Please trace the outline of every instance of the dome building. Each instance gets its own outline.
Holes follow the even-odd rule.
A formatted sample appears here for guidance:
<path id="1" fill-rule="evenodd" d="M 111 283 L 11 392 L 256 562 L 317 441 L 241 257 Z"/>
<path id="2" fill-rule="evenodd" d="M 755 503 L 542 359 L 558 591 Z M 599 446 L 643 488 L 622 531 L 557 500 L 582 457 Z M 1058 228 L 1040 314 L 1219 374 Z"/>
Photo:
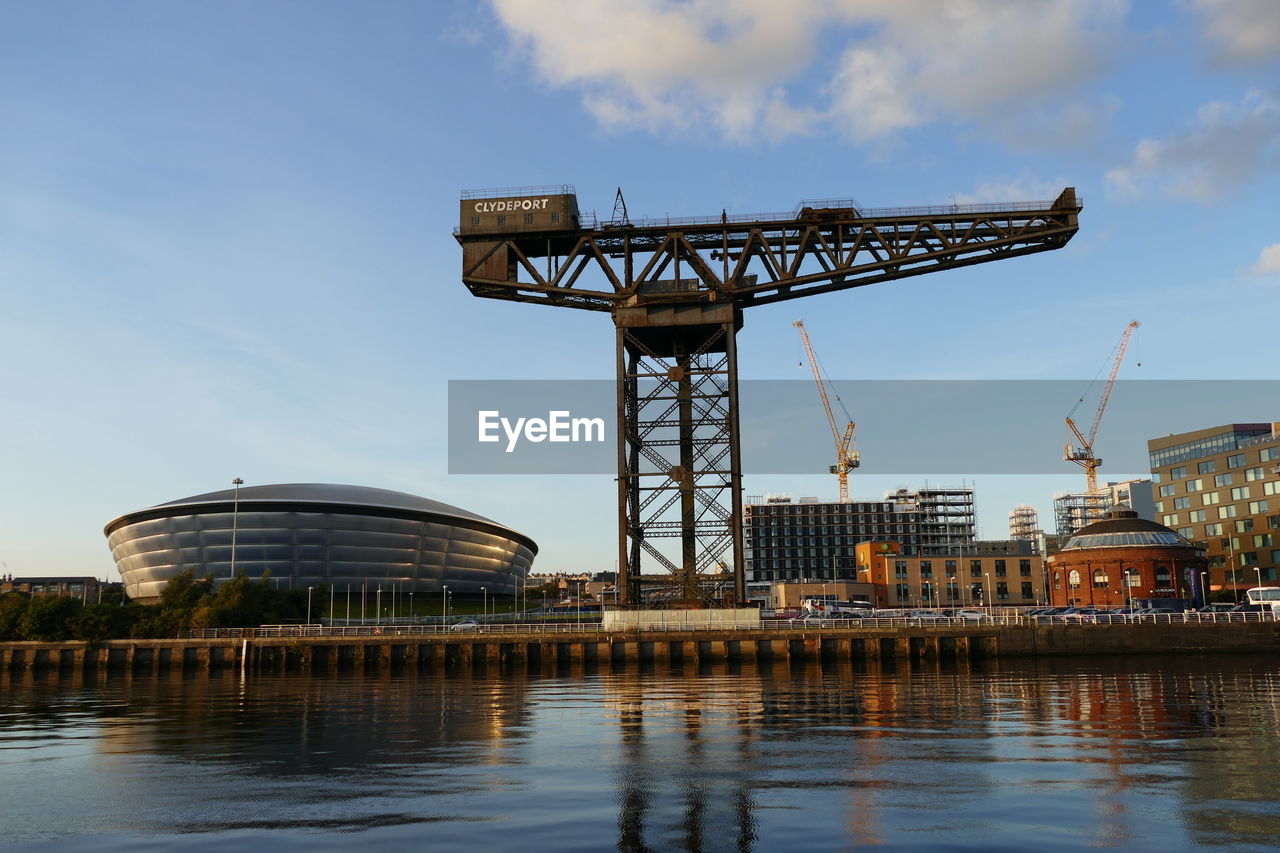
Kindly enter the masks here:
<path id="1" fill-rule="evenodd" d="M 176 500 L 120 516 L 106 525 L 104 532 L 129 597 L 143 602 L 156 601 L 168 579 L 192 569 L 197 577 L 224 581 L 239 573 L 255 578 L 270 570 L 272 578 L 297 588 L 324 584 L 359 591 L 365 584 L 370 596 L 379 585 L 388 595 L 394 585 L 399 593 L 439 594 L 446 585 L 452 595 L 514 595 L 528 574 L 538 548 L 531 538 L 472 512 L 415 495 L 361 486 L 322 484 L 280 484 L 230 489 Z"/>
<path id="2" fill-rule="evenodd" d="M 1207 566 L 1202 553 L 1188 540 L 1168 527 L 1139 517 L 1137 513 L 1123 506 L 1112 510 L 1102 519 L 1083 527 L 1070 537 L 1059 551 L 1047 559 L 1051 600 L 1055 606 L 1125 606 L 1131 599 L 1172 598 L 1184 597 L 1199 599 L 1203 572 Z"/>

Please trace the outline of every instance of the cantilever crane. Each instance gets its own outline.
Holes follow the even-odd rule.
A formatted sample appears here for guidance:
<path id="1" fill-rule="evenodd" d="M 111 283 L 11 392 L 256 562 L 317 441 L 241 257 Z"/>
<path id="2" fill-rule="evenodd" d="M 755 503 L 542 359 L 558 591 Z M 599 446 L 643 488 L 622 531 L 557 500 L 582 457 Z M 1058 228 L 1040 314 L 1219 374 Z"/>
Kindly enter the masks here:
<path id="1" fill-rule="evenodd" d="M 856 424 L 850 420 L 842 433 L 839 428 L 831 406 L 824 376 L 816 357 L 802 319 L 797 319 L 792 323 L 799 331 L 820 397 L 836 446 L 837 460 L 835 465 L 830 466 L 829 472 L 837 475 L 839 486 L 839 502 L 848 503 L 848 472 L 860 465 L 860 453 L 851 447 Z M 837 396 L 845 416 L 849 418 L 849 413 Z"/>
<path id="2" fill-rule="evenodd" d="M 1083 436 L 1071 416 L 1066 417 L 1066 424 L 1080 447 L 1075 447 L 1070 439 L 1064 448 L 1064 460 L 1074 462 L 1085 469 L 1088 492 L 1092 494 L 1097 490 L 1097 470 L 1103 461 L 1094 455 L 1094 444 L 1099 427 L 1133 331 L 1141 324 L 1135 320 L 1129 323 L 1119 343 L 1109 377 L 1101 395 L 1093 422 L 1087 437 Z M 1081 397 L 1073 408 L 1073 414 L 1085 398 Z"/>

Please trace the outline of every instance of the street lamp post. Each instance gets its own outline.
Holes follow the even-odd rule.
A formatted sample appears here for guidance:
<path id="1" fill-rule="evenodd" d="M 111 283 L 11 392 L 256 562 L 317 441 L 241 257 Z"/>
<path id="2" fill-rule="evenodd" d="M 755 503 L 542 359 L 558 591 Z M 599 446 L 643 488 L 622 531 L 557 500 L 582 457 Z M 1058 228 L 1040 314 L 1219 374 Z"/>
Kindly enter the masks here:
<path id="1" fill-rule="evenodd" d="M 448 589 L 448 585 L 442 585 L 442 626 L 447 620 L 447 609 Z"/>
<path id="2" fill-rule="evenodd" d="M 1127 600 L 1127 607 L 1131 613 L 1133 609 L 1132 604 L 1132 584 L 1130 580 L 1130 576 L 1133 570 L 1129 568 L 1125 568 L 1123 571 L 1123 581 L 1125 588 Z"/>
<path id="3" fill-rule="evenodd" d="M 482 620 L 487 621 L 488 614 L 487 601 L 487 588 L 482 585 Z"/>
<path id="4" fill-rule="evenodd" d="M 1265 620 L 1265 615 L 1268 611 L 1265 602 L 1259 597 L 1259 620 L 1261 621 Z M 1263 585 L 1261 571 L 1261 566 L 1256 566 L 1255 569 L 1258 579 L 1258 586 L 1260 589 Z"/>
<path id="5" fill-rule="evenodd" d="M 309 585 L 307 589 L 308 594 L 307 601 L 307 618 L 306 623 L 309 627 L 311 623 L 312 601 L 312 594 L 314 587 Z"/>
<path id="6" fill-rule="evenodd" d="M 983 599 L 984 603 L 987 607 L 989 614 L 991 611 L 991 604 L 986 599 L 986 595 L 987 589 L 991 587 L 991 576 L 989 572 L 985 574 L 986 583 L 983 590 Z"/>
<path id="7" fill-rule="evenodd" d="M 380 584 L 376 589 L 375 606 L 375 620 L 376 624 L 380 624 L 382 615 L 381 602 L 381 597 L 382 589 Z"/>
<path id="8" fill-rule="evenodd" d="M 414 609 L 413 604 L 414 592 L 410 590 L 409 595 L 410 604 L 409 611 L 410 620 L 414 620 Z"/>
<path id="9" fill-rule="evenodd" d="M 239 488 L 244 482 L 241 478 L 235 477 L 232 482 L 234 488 L 233 511 L 233 524 L 231 546 L 230 577 L 235 578 L 236 553 L 238 520 L 238 500 Z"/>

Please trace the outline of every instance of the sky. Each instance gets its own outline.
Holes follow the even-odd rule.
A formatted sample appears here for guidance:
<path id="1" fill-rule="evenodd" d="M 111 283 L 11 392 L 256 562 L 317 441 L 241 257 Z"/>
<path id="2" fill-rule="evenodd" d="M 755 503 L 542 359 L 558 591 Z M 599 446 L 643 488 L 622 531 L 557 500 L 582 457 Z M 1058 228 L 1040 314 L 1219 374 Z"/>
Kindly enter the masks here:
<path id="1" fill-rule="evenodd" d="M 573 183 L 582 208 L 608 216 L 618 186 L 635 217 L 789 210 L 802 198 L 854 196 L 867 207 L 1051 199 L 1070 185 L 1085 199 L 1079 235 L 1063 250 L 751 310 L 738 340 L 743 378 L 809 380 L 791 321 L 802 316 L 828 374 L 837 379 L 1075 379 L 1086 389 L 1133 318 L 1142 321 L 1121 374 L 1126 379 L 1276 379 L 1280 262 L 1280 4 L 1267 0 L 921 0 L 692 0 L 425 2 L 9 2 L 0 3 L 0 569 L 14 573 L 117 576 L 101 528 L 116 515 L 244 482 L 339 482 L 402 490 L 467 508 L 529 534 L 541 545 L 535 571 L 609 570 L 617 550 L 612 476 L 449 475 L 445 429 L 449 379 L 611 379 L 614 331 L 603 315 L 473 298 L 462 284 L 455 228 L 462 189 Z M 1063 461 L 1061 475 L 974 475 L 982 536 L 1003 537 L 1010 508 L 1028 502 L 1048 521 L 1053 493 L 1083 486 L 1080 470 Z M 1280 401 L 1260 397 L 1253 411 L 1224 411 L 1192 398 L 1174 432 L 1233 422 L 1280 419 Z M 834 478 L 824 474 L 747 478 L 745 492 L 835 497 Z M 925 478 L 853 475 L 854 496 L 869 498 Z M 1150 435 L 1107 435 L 1102 440 L 1143 445 Z M 861 430 L 875 422 L 849 402 Z"/>

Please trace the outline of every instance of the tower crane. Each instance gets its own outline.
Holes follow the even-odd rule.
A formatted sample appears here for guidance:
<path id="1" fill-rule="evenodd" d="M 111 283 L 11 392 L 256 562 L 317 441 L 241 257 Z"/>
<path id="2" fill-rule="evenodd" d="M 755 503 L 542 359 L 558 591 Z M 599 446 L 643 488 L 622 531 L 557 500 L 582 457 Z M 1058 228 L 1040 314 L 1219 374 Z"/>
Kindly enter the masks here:
<path id="1" fill-rule="evenodd" d="M 1109 376 L 1101 395 L 1093 421 L 1086 439 L 1069 414 L 1066 418 L 1066 424 L 1078 447 L 1069 439 L 1064 448 L 1064 460 L 1074 462 L 1084 468 L 1086 473 L 1087 490 L 1091 494 L 1097 490 L 1097 469 L 1102 465 L 1102 460 L 1094 455 L 1094 445 L 1098 430 L 1132 334 L 1141 324 L 1136 320 L 1129 322 L 1118 345 Z M 1072 415 L 1084 400 L 1083 395 L 1071 411 Z"/>
<path id="2" fill-rule="evenodd" d="M 848 503 L 848 472 L 860 465 L 860 454 L 852 445 L 856 424 L 850 419 L 841 433 L 832 409 L 824 375 L 814 352 L 802 319 L 797 319 L 792 324 L 798 329 L 805 350 L 836 447 L 836 463 L 828 469 L 838 477 L 840 503 Z M 851 417 L 837 394 L 837 399 L 846 417 Z"/>

